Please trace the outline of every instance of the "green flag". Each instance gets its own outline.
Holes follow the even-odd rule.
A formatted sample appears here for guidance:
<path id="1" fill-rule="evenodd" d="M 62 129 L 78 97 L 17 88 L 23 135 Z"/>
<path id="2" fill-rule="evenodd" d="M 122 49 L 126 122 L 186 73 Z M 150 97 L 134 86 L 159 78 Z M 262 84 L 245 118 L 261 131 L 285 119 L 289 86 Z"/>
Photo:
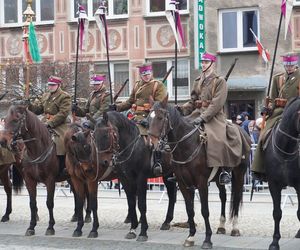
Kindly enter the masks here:
<path id="1" fill-rule="evenodd" d="M 32 22 L 30 22 L 29 29 L 29 34 L 28 38 L 29 44 L 29 49 L 31 56 L 32 60 L 35 62 L 40 62 L 41 60 L 40 52 L 39 49 L 37 40 L 34 26 Z"/>

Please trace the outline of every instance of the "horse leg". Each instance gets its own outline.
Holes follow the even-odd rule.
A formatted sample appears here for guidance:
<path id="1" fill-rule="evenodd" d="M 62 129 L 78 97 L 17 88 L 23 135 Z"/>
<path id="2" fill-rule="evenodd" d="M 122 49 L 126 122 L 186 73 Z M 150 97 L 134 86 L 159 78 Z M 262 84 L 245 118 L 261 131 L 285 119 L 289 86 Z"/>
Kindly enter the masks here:
<path id="1" fill-rule="evenodd" d="M 239 166 L 233 169 L 232 180 L 231 196 L 230 213 L 230 219 L 232 219 L 232 227 L 231 236 L 240 236 L 240 232 L 238 228 L 238 222 L 239 210 L 242 202 L 243 196 L 244 175 L 247 168 L 247 165 L 243 163 L 242 162 Z"/>
<path id="2" fill-rule="evenodd" d="M 31 236 L 35 234 L 35 227 L 37 223 L 37 211 L 36 190 L 37 182 L 31 178 L 25 176 L 25 181 L 27 190 L 28 190 L 30 202 L 31 217 L 30 224 L 29 228 L 26 231 L 25 236 Z"/>
<path id="3" fill-rule="evenodd" d="M 74 237 L 78 237 L 82 236 L 82 228 L 84 224 L 83 217 L 83 208 L 85 195 L 84 190 L 84 183 L 74 176 L 71 176 L 72 184 L 73 182 L 74 192 L 75 190 L 74 195 L 77 197 L 74 199 L 76 203 L 75 206 L 75 213 L 77 216 L 77 226 L 72 235 Z"/>
<path id="4" fill-rule="evenodd" d="M 138 201 L 138 207 L 141 215 L 140 220 L 141 226 L 141 230 L 139 235 L 137 239 L 137 241 L 147 241 L 148 239 L 147 233 L 148 227 L 148 225 L 146 215 L 146 209 L 147 211 L 146 204 L 147 184 L 147 178 L 143 176 L 141 178 L 141 175 L 139 179 L 138 177 L 137 187 Z"/>
<path id="5" fill-rule="evenodd" d="M 47 199 L 46 203 L 49 213 L 49 220 L 48 227 L 45 233 L 45 235 L 55 235 L 55 231 L 54 228 L 55 222 L 53 213 L 54 203 L 55 184 L 55 180 L 51 178 L 51 179 L 49 178 L 46 184 L 47 192 Z"/>
<path id="6" fill-rule="evenodd" d="M 8 171 L 9 167 L 7 166 L 1 166 L 1 168 L 5 168 L 3 172 L 1 173 L 0 178 L 4 187 L 5 193 L 6 191 L 7 201 L 6 211 L 5 213 L 1 219 L 1 222 L 4 222 L 9 221 L 9 215 L 11 214 L 12 210 L 12 186 L 8 176 Z"/>
<path id="7" fill-rule="evenodd" d="M 298 202 L 297 217 L 300 222 L 300 187 L 298 183 L 298 186 L 296 190 L 297 194 Z M 295 238 L 300 238 L 300 229 L 299 229 L 295 236 Z"/>
<path id="8" fill-rule="evenodd" d="M 166 187 L 169 200 L 168 204 L 168 208 L 165 220 L 162 225 L 161 224 L 160 230 L 169 230 L 170 228 L 170 223 L 173 219 L 174 215 L 174 209 L 176 200 L 177 192 L 176 183 L 168 181 L 167 180 L 168 177 L 163 177 L 164 183 Z"/>
<path id="9" fill-rule="evenodd" d="M 220 185 L 219 181 L 217 179 L 216 184 L 219 190 L 219 197 L 221 201 L 221 208 L 220 223 L 216 233 L 219 234 L 226 234 L 225 224 L 226 222 L 226 212 L 225 214 L 226 208 L 226 200 L 227 198 L 226 193 L 226 189 L 224 185 Z"/>
<path id="10" fill-rule="evenodd" d="M 71 180 L 66 181 L 68 182 L 70 186 L 71 192 L 73 192 L 74 194 L 73 199 L 74 197 L 74 213 L 71 218 L 70 222 L 77 222 L 78 220 L 78 215 L 76 214 L 77 208 L 76 210 L 77 199 L 77 195 L 76 197 L 75 192 L 74 186 Z"/>
<path id="11" fill-rule="evenodd" d="M 97 198 L 98 185 L 98 181 L 96 180 L 97 181 L 90 182 L 89 181 L 87 185 L 84 185 L 85 194 L 87 194 L 87 189 L 88 191 L 88 195 L 87 195 L 89 199 L 88 204 L 89 204 L 88 206 L 91 210 L 93 213 L 93 226 L 91 231 L 88 236 L 88 238 L 96 238 L 98 237 L 98 233 L 99 223 L 97 211 L 98 207 Z"/>
<path id="12" fill-rule="evenodd" d="M 201 206 L 201 213 L 204 219 L 205 223 L 206 232 L 205 233 L 205 239 L 201 247 L 203 249 L 211 249 L 213 244 L 212 245 L 211 239 L 212 231 L 210 226 L 209 217 L 208 197 L 208 190 L 207 179 L 203 178 L 197 183 L 200 183 L 198 187 L 199 192 L 200 196 Z"/>
<path id="13" fill-rule="evenodd" d="M 91 221 L 91 202 L 89 198 L 89 194 L 88 187 L 89 186 L 85 185 L 85 198 L 87 206 L 86 209 L 86 213 L 84 221 L 86 223 L 90 223 Z M 96 182 L 96 186 L 98 189 L 98 186 Z"/>
<path id="14" fill-rule="evenodd" d="M 136 186 L 133 184 L 130 185 L 127 183 L 122 182 L 126 194 L 128 207 L 128 214 L 127 216 L 131 224 L 131 226 L 130 231 L 126 234 L 125 238 L 128 239 L 135 239 L 136 237 L 136 229 L 138 225 L 138 222 L 136 210 L 136 195 L 137 191 L 136 190 Z"/>
<path id="15" fill-rule="evenodd" d="M 279 241 L 281 237 L 280 232 L 280 221 L 282 217 L 281 202 L 281 195 L 282 187 L 280 184 L 273 181 L 269 181 L 269 187 L 273 202 L 273 213 L 274 225 L 274 229 L 273 240 L 269 247 L 269 250 L 278 250 L 280 249 L 279 245 Z"/>

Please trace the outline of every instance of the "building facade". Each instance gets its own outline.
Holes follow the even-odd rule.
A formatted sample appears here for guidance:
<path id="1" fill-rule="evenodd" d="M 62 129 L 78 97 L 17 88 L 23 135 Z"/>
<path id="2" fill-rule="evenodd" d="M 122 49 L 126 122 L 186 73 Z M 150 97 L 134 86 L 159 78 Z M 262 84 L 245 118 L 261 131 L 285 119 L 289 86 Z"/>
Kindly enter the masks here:
<path id="1" fill-rule="evenodd" d="M 179 7 L 187 46 L 178 51 L 178 75 L 177 86 L 178 100 L 182 102 L 188 99 L 193 81 L 199 74 L 199 62 L 200 54 L 205 50 L 218 54 L 217 71 L 221 76 L 225 76 L 234 59 L 238 58 L 236 65 L 228 81 L 229 92 L 225 110 L 229 118 L 243 111 L 248 111 L 252 119 L 257 117 L 268 87 L 272 61 L 267 66 L 259 55 L 254 37 L 250 31 L 250 27 L 273 57 L 280 14 L 281 0 L 246 0 L 179 0 Z M 165 0 L 108 0 L 108 9 L 109 51 L 111 76 L 114 92 L 118 90 L 123 82 L 129 77 L 130 83 L 120 95 L 124 98 L 129 95 L 130 90 L 138 76 L 136 66 L 146 61 L 153 61 L 154 73 L 155 77 L 162 79 L 168 70 L 174 63 L 175 42 L 171 28 L 165 16 Z M 90 20 L 89 27 L 89 42 L 86 50 L 79 53 L 79 84 L 82 89 L 78 96 L 86 97 L 88 93 L 88 87 L 89 77 L 94 73 L 108 73 L 106 49 L 101 39 L 101 35 L 93 16 L 99 5 L 99 0 L 33 0 L 32 8 L 36 14 L 35 25 L 41 54 L 43 61 L 40 65 L 30 65 L 30 81 L 41 86 L 45 83 L 49 74 L 58 73 L 70 84 L 74 84 L 74 64 L 76 57 L 77 19 L 77 8 L 78 2 L 85 7 Z M 22 14 L 27 6 L 27 0 L 0 0 L 0 70 L 0 88 L 23 80 L 25 75 L 22 38 L 23 34 L 22 28 L 24 19 Z M 284 21 L 282 24 L 274 71 L 274 74 L 284 69 L 280 62 L 280 55 L 288 51 L 300 51 L 300 0 L 294 0 L 294 7 L 290 26 L 292 31 L 284 41 Z M 170 99 L 174 101 L 174 71 L 165 83 L 168 90 Z M 63 63 L 71 64 L 70 69 L 62 70 Z M 55 64 L 54 68 L 49 66 Z"/>

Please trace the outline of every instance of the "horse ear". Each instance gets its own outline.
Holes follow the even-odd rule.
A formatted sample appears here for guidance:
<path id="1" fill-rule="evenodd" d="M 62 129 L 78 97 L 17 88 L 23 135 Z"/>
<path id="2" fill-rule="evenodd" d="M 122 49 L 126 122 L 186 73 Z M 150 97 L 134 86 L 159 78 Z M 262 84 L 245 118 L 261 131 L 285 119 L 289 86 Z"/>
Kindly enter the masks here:
<path id="1" fill-rule="evenodd" d="M 107 112 L 103 112 L 103 119 L 107 125 L 108 122 L 108 116 Z"/>
<path id="2" fill-rule="evenodd" d="M 87 120 L 91 121 L 93 124 L 96 124 L 96 119 L 94 119 L 88 112 L 86 115 Z"/>
<path id="3" fill-rule="evenodd" d="M 168 93 L 163 100 L 161 102 L 162 107 L 165 108 L 167 107 L 168 101 Z"/>
<path id="4" fill-rule="evenodd" d="M 154 103 L 154 100 L 152 95 L 150 95 L 149 98 L 149 102 L 151 107 L 153 107 Z"/>

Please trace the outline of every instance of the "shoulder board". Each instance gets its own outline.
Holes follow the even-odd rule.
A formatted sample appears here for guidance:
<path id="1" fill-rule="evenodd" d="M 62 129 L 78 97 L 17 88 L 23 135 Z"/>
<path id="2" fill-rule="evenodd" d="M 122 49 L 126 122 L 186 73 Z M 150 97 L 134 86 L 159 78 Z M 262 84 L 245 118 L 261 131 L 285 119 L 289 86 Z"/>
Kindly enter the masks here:
<path id="1" fill-rule="evenodd" d="M 70 96 L 69 93 L 68 93 L 65 91 L 60 92 L 65 95 Z"/>
<path id="2" fill-rule="evenodd" d="M 196 81 L 200 80 L 201 76 L 200 74 L 195 80 Z"/>
<path id="3" fill-rule="evenodd" d="M 280 76 L 286 74 L 283 72 L 279 73 L 278 73 L 273 76 L 275 77 Z"/>

